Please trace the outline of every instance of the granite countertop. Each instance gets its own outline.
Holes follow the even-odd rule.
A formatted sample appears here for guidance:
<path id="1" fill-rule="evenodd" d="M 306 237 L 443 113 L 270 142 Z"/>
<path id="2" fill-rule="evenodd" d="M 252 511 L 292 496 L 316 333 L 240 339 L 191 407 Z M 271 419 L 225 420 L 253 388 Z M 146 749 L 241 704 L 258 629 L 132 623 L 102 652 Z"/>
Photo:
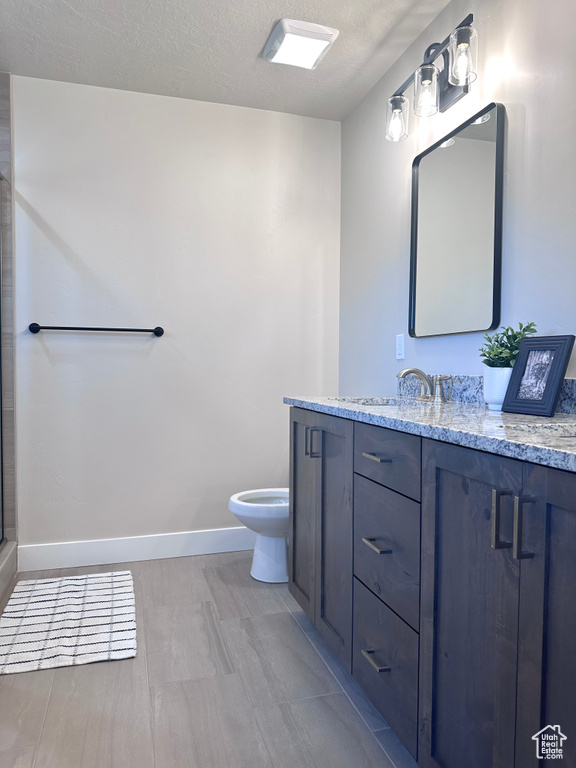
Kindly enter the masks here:
<path id="1" fill-rule="evenodd" d="M 379 398 L 325 397 L 303 398 L 285 397 L 283 402 L 289 405 L 379 426 L 548 466 L 576 472 L 576 414 L 559 413 L 550 418 L 488 411 L 484 405 L 456 402 L 437 404 L 421 402 L 405 397 Z"/>

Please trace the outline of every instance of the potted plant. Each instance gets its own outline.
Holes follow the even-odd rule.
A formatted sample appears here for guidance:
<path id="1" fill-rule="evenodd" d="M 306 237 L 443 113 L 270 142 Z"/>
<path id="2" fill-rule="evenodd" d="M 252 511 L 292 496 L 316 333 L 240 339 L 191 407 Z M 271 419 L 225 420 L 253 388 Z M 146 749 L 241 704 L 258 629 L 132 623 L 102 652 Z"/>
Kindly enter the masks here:
<path id="1" fill-rule="evenodd" d="M 536 325 L 533 321 L 525 325 L 519 322 L 519 329 L 515 330 L 511 327 L 503 327 L 493 335 L 484 334 L 485 343 L 480 349 L 480 355 L 484 358 L 483 362 L 488 368 L 484 376 L 484 398 L 490 410 L 501 410 L 512 370 L 518 354 L 521 340 L 525 337 L 536 333 Z"/>

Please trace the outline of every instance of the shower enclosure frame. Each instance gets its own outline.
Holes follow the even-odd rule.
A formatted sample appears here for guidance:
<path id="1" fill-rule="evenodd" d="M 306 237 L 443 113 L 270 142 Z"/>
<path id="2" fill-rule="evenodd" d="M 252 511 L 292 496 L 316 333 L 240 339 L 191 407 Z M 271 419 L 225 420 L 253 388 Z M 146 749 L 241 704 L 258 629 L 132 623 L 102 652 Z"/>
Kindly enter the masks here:
<path id="1" fill-rule="evenodd" d="M 7 183 L 5 178 L 0 172 L 0 550 L 6 542 L 4 512 L 5 507 L 4 498 L 4 451 L 3 438 L 4 434 L 3 427 L 3 391 L 2 386 L 3 382 L 2 369 L 2 343 L 1 345 L 3 327 L 2 318 L 2 295 L 3 291 L 2 268 L 4 253 L 4 221 L 3 217 L 5 201 L 5 184 Z"/>

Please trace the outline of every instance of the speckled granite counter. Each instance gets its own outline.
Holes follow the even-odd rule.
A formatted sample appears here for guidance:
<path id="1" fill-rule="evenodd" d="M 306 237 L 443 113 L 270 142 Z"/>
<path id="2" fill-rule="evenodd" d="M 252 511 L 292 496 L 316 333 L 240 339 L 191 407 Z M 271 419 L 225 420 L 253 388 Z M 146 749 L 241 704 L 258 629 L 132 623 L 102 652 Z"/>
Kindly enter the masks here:
<path id="1" fill-rule="evenodd" d="M 303 398 L 285 397 L 283 402 L 289 405 L 379 426 L 548 466 L 576 472 L 576 414 L 557 414 L 552 418 L 548 418 L 488 411 L 483 405 L 455 402 L 438 405 L 420 402 L 406 398 L 351 398 L 341 397 Z"/>

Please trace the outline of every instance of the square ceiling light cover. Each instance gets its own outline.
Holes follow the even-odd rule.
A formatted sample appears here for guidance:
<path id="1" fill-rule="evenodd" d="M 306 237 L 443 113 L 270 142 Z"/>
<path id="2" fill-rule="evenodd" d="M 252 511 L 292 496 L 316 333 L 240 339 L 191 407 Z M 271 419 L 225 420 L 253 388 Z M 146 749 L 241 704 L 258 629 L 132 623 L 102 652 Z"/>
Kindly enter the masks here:
<path id="1" fill-rule="evenodd" d="M 309 69 L 315 69 L 317 65 L 339 34 L 338 30 L 312 23 L 286 19 L 282 19 L 275 26 L 267 42 L 262 56 L 270 62 L 288 64 Z"/>

